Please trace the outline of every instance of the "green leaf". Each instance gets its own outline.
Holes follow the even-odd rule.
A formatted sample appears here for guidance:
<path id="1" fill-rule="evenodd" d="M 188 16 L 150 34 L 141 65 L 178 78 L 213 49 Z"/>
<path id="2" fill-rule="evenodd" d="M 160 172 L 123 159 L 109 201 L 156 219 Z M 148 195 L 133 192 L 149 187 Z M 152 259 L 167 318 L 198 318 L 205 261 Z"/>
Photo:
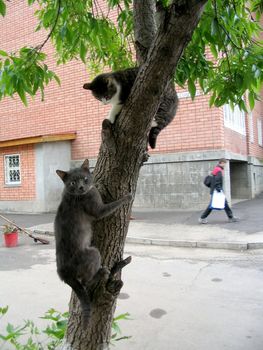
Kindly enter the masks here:
<path id="1" fill-rule="evenodd" d="M 217 49 L 215 45 L 211 44 L 210 47 L 210 49 L 213 55 L 217 60 L 218 57 L 218 53 Z"/>
<path id="2" fill-rule="evenodd" d="M 247 108 L 243 99 L 240 99 L 239 103 L 238 101 L 238 105 L 240 109 L 241 110 L 242 110 L 247 113 L 248 112 Z"/>
<path id="3" fill-rule="evenodd" d="M 8 56 L 8 53 L 2 50 L 0 50 L 0 55 L 6 57 Z"/>
<path id="4" fill-rule="evenodd" d="M 210 97 L 209 102 L 209 107 L 211 108 L 214 104 L 216 98 L 216 94 L 215 93 Z"/>
<path id="5" fill-rule="evenodd" d="M 83 41 L 81 41 L 80 46 L 80 57 L 83 63 L 86 63 L 87 47 Z"/>
<path id="6" fill-rule="evenodd" d="M 54 72 L 53 77 L 55 79 L 59 86 L 61 85 L 61 83 L 59 78 Z"/>
<path id="7" fill-rule="evenodd" d="M 260 69 L 256 69 L 255 73 L 255 77 L 256 79 L 260 77 L 261 73 L 261 70 Z"/>
<path id="8" fill-rule="evenodd" d="M 192 79 L 188 79 L 188 89 L 190 93 L 192 100 L 195 98 L 196 92 L 196 87 L 194 81 Z"/>
<path id="9" fill-rule="evenodd" d="M 113 321 L 114 319 L 114 322 L 121 320 L 129 320 L 130 314 L 128 313 L 123 313 L 125 314 L 121 314 L 115 317 L 114 317 Z"/>
<path id="10" fill-rule="evenodd" d="M 6 6 L 3 0 L 0 0 L 0 14 L 4 17 L 6 13 Z"/>
<path id="11" fill-rule="evenodd" d="M 8 306 L 1 308 L 0 306 L 0 313 L 1 315 L 5 315 L 7 312 L 9 308 Z"/>
<path id="12" fill-rule="evenodd" d="M 217 35 L 217 34 L 219 30 L 218 25 L 218 21 L 215 17 L 212 21 L 211 26 L 211 33 L 213 36 Z"/>
<path id="13" fill-rule="evenodd" d="M 17 92 L 24 105 L 26 106 L 28 105 L 26 95 L 25 96 L 25 91 L 20 81 L 19 80 L 17 87 Z"/>
<path id="14" fill-rule="evenodd" d="M 251 110 L 253 110 L 255 105 L 255 102 L 254 93 L 250 91 L 248 95 L 249 105 Z"/>

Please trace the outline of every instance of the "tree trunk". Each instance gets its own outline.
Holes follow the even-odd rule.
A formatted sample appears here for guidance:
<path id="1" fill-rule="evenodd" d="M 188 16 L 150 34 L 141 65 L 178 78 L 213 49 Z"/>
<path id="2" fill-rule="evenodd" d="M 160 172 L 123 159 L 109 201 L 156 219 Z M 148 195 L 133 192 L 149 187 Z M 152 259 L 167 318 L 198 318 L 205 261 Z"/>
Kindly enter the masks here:
<path id="1" fill-rule="evenodd" d="M 206 1 L 176 0 L 165 11 L 164 21 L 160 25 L 151 47 L 148 53 L 146 61 L 141 67 L 130 96 L 113 127 L 105 120 L 102 126 L 102 143 L 94 173 L 96 185 L 105 201 L 111 201 L 120 198 L 128 192 L 135 194 L 137 182 L 147 143 L 147 136 L 152 119 L 156 112 L 163 92 L 173 74 L 184 49 L 191 38 L 193 31 L 197 25 Z M 72 296 L 70 306 L 70 316 L 67 334 L 67 342 L 73 350 L 100 350 L 109 348 L 112 318 L 115 310 L 117 295 L 122 285 L 120 281 L 120 271 L 123 266 L 119 266 L 117 270 L 113 271 L 108 281 L 102 283 L 95 293 L 93 310 L 89 324 L 86 330 L 82 328 L 79 304 L 74 294 Z M 98 247 L 102 257 L 102 264 L 111 270 L 117 263 L 123 259 L 123 251 L 128 228 L 129 218 L 131 207 L 131 203 L 109 217 L 94 223 L 94 245 Z M 154 2 L 147 0 L 134 1 L 134 12 L 138 7 L 138 3 L 145 4 Z M 149 26 L 155 32 L 155 24 Z M 127 311 L 132 313 L 132 309 Z"/>

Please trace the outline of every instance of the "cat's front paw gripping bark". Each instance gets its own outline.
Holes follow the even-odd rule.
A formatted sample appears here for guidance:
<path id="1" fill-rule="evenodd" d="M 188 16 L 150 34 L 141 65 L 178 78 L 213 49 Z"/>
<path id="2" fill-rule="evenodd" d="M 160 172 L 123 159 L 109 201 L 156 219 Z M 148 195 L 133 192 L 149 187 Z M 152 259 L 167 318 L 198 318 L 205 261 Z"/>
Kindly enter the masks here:
<path id="1" fill-rule="evenodd" d="M 133 197 L 132 193 L 128 193 L 128 194 L 123 197 L 123 199 L 126 201 L 124 202 L 128 202 L 132 200 L 133 198 Z"/>
<path id="2" fill-rule="evenodd" d="M 103 142 L 111 153 L 115 154 L 116 152 L 116 145 L 113 131 L 114 127 L 113 124 L 111 124 L 110 120 L 106 119 L 104 119 L 102 123 L 102 127 L 101 134 Z"/>

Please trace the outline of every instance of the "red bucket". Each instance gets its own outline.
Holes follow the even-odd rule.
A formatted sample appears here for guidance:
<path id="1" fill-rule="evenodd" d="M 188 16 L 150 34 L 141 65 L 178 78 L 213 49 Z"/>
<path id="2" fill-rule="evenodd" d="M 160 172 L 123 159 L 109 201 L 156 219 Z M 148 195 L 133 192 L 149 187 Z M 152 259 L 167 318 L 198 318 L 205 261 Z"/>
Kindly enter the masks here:
<path id="1" fill-rule="evenodd" d="M 5 246 L 8 247 L 13 247 L 17 246 L 18 240 L 18 232 L 16 231 L 11 233 L 5 234 L 4 233 L 5 242 Z"/>

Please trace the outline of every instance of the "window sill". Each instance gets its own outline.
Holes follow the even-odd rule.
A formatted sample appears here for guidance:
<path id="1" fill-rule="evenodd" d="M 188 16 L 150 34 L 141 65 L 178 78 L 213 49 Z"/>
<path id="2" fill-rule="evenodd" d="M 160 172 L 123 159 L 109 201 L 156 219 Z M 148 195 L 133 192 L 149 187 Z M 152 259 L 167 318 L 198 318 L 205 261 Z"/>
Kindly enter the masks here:
<path id="1" fill-rule="evenodd" d="M 10 188 L 21 187 L 22 186 L 21 182 L 20 184 L 4 184 L 4 188 Z"/>

